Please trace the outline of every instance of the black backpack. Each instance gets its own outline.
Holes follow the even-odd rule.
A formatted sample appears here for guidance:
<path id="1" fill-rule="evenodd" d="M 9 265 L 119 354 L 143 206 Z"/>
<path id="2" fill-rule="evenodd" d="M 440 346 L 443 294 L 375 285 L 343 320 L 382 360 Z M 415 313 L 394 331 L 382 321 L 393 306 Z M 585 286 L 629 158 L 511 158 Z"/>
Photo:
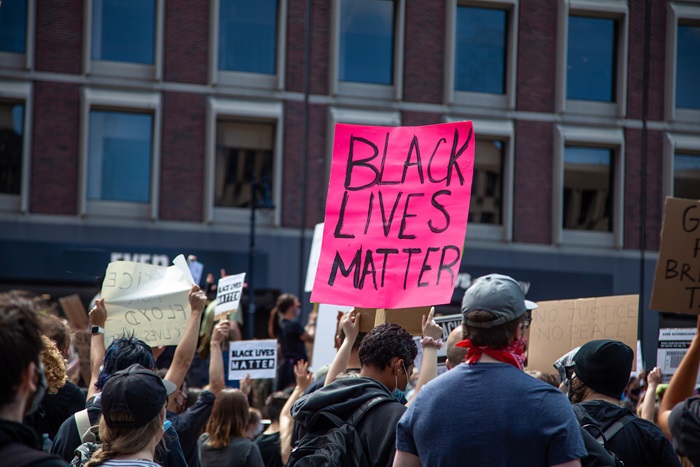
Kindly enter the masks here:
<path id="1" fill-rule="evenodd" d="M 624 467 L 624 463 L 614 452 L 610 450 L 607 444 L 617 433 L 636 417 L 631 414 L 626 414 L 618 419 L 604 431 L 594 423 L 585 424 L 581 426 L 582 430 L 587 431 L 603 448 L 609 454 L 612 464 L 616 467 Z M 586 412 L 575 404 L 573 408 L 579 422 L 585 417 Z M 585 458 L 582 461 L 582 467 L 587 465 Z"/>
<path id="2" fill-rule="evenodd" d="M 367 412 L 380 403 L 392 401 L 389 397 L 380 395 L 370 399 L 357 408 L 348 419 L 344 420 L 333 414 L 323 410 L 314 415 L 307 432 L 297 443 L 291 453 L 287 466 L 303 467 L 322 466 L 330 466 L 365 467 L 370 466 L 364 451 L 362 442 L 356 427 Z"/>

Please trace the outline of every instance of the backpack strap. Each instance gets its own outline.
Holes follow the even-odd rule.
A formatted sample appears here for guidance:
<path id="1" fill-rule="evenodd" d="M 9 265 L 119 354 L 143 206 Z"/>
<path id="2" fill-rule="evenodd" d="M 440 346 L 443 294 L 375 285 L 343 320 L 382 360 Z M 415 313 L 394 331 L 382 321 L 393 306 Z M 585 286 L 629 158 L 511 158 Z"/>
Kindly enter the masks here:
<path id="1" fill-rule="evenodd" d="M 636 418 L 634 415 L 628 413 L 622 417 L 617 420 L 600 435 L 597 439 L 598 442 L 601 443 L 609 441 L 614 436 L 631 421 Z"/>
<path id="2" fill-rule="evenodd" d="M 74 417 L 79 435 L 82 443 L 89 442 L 98 442 L 94 432 L 91 428 L 92 428 L 87 408 L 75 413 Z"/>
<path id="3" fill-rule="evenodd" d="M 14 467 L 22 467 L 29 466 L 36 462 L 51 459 L 59 460 L 58 457 L 27 446 L 18 442 L 12 442 L 0 448 L 0 457 L 3 461 L 3 465 L 10 465 Z"/>
<path id="4" fill-rule="evenodd" d="M 386 402 L 393 400 L 384 395 L 378 395 L 366 401 L 359 407 L 355 410 L 347 422 L 348 423 L 354 426 L 357 426 L 367 412 L 372 408 L 377 405 L 381 403 Z"/>

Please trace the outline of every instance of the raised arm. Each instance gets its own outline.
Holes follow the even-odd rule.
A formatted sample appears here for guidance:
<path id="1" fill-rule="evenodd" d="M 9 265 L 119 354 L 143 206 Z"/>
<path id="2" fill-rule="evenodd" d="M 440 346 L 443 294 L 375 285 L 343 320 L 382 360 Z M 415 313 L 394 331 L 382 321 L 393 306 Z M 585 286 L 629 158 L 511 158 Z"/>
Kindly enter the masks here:
<path id="1" fill-rule="evenodd" d="M 168 370 L 164 379 L 170 381 L 179 388 L 182 384 L 193 359 L 196 348 L 201 317 L 203 311 L 206 303 L 206 294 L 202 291 L 198 285 L 193 285 L 189 294 L 189 300 L 191 311 L 185 330 L 181 339 L 176 348 L 171 366 Z"/>
<path id="2" fill-rule="evenodd" d="M 343 330 L 345 334 L 345 338 L 331 364 L 326 375 L 324 386 L 331 384 L 338 376 L 346 371 L 352 348 L 359 333 L 360 325 L 360 314 L 353 310 L 342 316 L 340 326 Z"/>
<path id="3" fill-rule="evenodd" d="M 294 420 L 291 415 L 291 409 L 293 405 L 304 393 L 313 380 L 313 373 L 308 372 L 308 362 L 301 360 L 297 362 L 294 369 L 296 381 L 296 385 L 292 393 L 281 410 L 280 417 L 280 444 L 281 458 L 284 465 L 288 462 L 291 452 L 291 439 L 294 426 Z"/>
<path id="4" fill-rule="evenodd" d="M 91 335 L 90 358 L 91 377 L 89 383 L 86 401 L 95 395 L 98 391 L 95 384 L 98 380 L 105 353 L 104 331 L 100 333 L 94 333 Z M 104 305 L 105 299 L 97 299 L 94 306 L 89 313 L 89 319 L 92 327 L 98 327 L 104 329 L 106 321 L 107 315 L 106 309 Z"/>
<path id="5" fill-rule="evenodd" d="M 225 387 L 223 355 L 223 345 L 229 333 L 229 320 L 222 320 L 213 328 L 210 346 L 209 381 L 209 390 L 217 396 Z"/>
<path id="6" fill-rule="evenodd" d="M 654 415 L 656 403 L 656 390 L 661 381 L 661 373 L 660 368 L 656 367 L 647 374 L 647 389 L 644 394 L 641 404 L 640 417 L 649 421 L 654 422 Z"/>
<path id="7" fill-rule="evenodd" d="M 436 324 L 434 320 L 434 314 L 435 310 L 432 306 L 429 315 L 422 317 L 422 331 L 423 339 L 420 341 L 423 349 L 423 354 L 420 371 L 415 391 L 406 405 L 409 406 L 420 391 L 423 385 L 437 377 L 437 351 L 441 348 L 443 344 L 441 339 L 443 334 L 442 327 Z"/>
<path id="8" fill-rule="evenodd" d="M 670 440 L 672 437 L 668 424 L 668 419 L 671 412 L 675 405 L 685 400 L 693 395 L 698 373 L 698 368 L 700 365 L 700 315 L 697 321 L 697 332 L 679 366 L 672 378 L 661 402 L 658 417 L 658 424 Z"/>

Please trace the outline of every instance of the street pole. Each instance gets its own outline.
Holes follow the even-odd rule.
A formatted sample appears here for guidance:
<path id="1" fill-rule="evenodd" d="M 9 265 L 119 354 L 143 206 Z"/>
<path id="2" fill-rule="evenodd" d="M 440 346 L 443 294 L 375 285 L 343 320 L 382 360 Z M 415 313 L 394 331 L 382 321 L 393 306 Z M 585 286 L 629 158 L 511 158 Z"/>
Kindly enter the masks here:
<path id="1" fill-rule="evenodd" d="M 255 230 L 256 218 L 257 196 L 257 179 L 254 170 L 251 176 L 251 194 L 250 227 L 249 252 L 248 259 L 247 284 L 248 294 L 249 299 L 248 304 L 247 328 L 246 339 L 254 339 L 254 326 L 256 307 L 254 289 L 254 268 L 255 246 Z"/>

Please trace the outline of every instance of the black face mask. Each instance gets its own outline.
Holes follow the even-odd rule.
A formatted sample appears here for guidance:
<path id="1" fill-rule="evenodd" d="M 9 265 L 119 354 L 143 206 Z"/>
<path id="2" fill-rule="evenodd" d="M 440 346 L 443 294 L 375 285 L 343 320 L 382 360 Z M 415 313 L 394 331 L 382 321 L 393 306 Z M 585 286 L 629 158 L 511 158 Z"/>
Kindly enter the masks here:
<path id="1" fill-rule="evenodd" d="M 29 415 L 35 412 L 38 408 L 46 392 L 47 388 L 47 382 L 44 368 L 43 364 L 39 362 L 36 368 L 36 372 L 40 380 L 37 383 L 37 389 L 32 397 L 30 405 L 26 415 Z"/>

